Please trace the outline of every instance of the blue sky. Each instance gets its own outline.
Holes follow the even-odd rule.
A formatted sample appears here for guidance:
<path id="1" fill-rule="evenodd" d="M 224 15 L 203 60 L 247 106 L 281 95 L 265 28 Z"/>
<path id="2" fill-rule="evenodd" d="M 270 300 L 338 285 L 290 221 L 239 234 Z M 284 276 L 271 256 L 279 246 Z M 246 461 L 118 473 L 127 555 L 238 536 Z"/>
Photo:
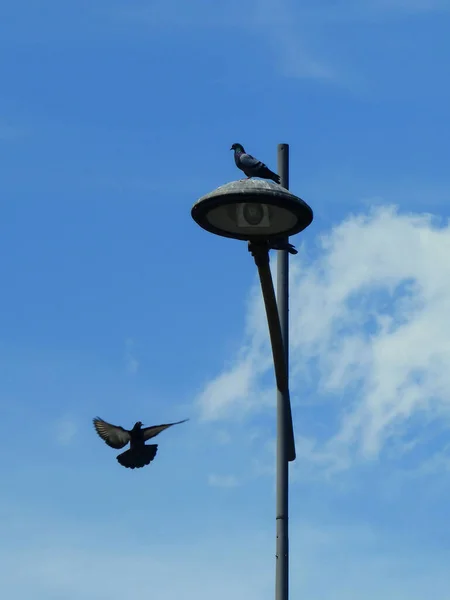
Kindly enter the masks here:
<path id="1" fill-rule="evenodd" d="M 277 142 L 291 145 L 291 189 L 313 206 L 315 221 L 295 242 L 300 253 L 291 259 L 291 390 L 298 459 L 291 467 L 291 596 L 313 600 L 449 599 L 450 531 L 447 500 L 450 492 L 450 335 L 449 118 L 450 3 L 446 0 L 303 1 L 273 0 L 158 2 L 20 0 L 0 3 L 0 140 L 2 193 L 0 227 L 0 398 L 3 444 L 0 507 L 0 590 L 10 600 L 115 600 L 135 593 L 160 598 L 270 599 L 274 591 L 275 516 L 274 479 L 275 396 L 267 330 L 254 266 L 244 244 L 211 236 L 191 221 L 190 207 L 201 195 L 239 176 L 228 148 L 236 142 L 275 169 Z M 138 420 L 151 425 L 190 417 L 189 422 L 160 435 L 158 456 L 148 469 L 132 472 L 119 467 L 113 452 L 96 437 L 90 420 L 97 415 L 128 427 Z"/>

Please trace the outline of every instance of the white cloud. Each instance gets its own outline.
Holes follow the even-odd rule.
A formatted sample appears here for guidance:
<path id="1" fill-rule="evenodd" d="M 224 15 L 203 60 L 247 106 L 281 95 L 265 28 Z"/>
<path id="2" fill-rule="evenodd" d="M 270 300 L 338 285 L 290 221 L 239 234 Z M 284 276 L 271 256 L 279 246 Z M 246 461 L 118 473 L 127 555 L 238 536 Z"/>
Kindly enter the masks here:
<path id="1" fill-rule="evenodd" d="M 318 405 L 327 403 L 329 415 L 328 431 L 318 439 L 302 431 L 300 452 L 321 464 L 343 468 L 355 460 L 376 458 L 385 448 L 395 446 L 399 453 L 414 447 L 414 438 L 420 439 L 420 430 L 439 422 L 441 427 L 447 425 L 450 414 L 450 282 L 450 229 L 448 224 L 440 224 L 430 215 L 399 214 L 394 207 L 379 207 L 368 214 L 350 217 L 318 240 L 316 256 L 309 258 L 301 252 L 291 263 L 290 319 L 291 393 L 294 401 L 308 387 Z M 263 376 L 272 370 L 270 350 L 261 340 L 268 339 L 267 327 L 260 300 L 254 299 L 249 309 L 247 334 L 233 368 L 223 372 L 206 386 L 207 397 L 200 395 L 199 406 L 204 418 L 231 418 L 242 408 L 244 415 L 259 408 L 253 397 L 269 392 Z"/>
<path id="2" fill-rule="evenodd" d="M 253 397 L 251 389 L 258 374 L 258 366 L 256 361 L 251 357 L 245 357 L 231 368 L 221 374 L 206 386 L 198 400 L 203 420 L 216 420 L 237 408 L 241 411 L 251 410 L 253 402 Z"/>
<path id="3" fill-rule="evenodd" d="M 133 340 L 130 338 L 128 338 L 125 343 L 125 364 L 127 373 L 131 375 L 135 375 L 139 368 L 140 363 L 136 358 L 134 353 L 134 349 L 135 345 Z"/>

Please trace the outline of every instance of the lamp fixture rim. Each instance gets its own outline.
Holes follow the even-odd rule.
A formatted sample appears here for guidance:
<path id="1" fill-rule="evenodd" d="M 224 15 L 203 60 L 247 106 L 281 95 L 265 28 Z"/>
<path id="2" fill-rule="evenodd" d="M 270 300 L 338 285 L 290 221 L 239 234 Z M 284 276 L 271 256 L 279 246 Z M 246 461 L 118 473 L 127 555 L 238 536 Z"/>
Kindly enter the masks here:
<path id="1" fill-rule="evenodd" d="M 281 186 L 277 186 L 276 191 L 272 188 L 259 188 L 248 190 L 238 190 L 224 193 L 220 193 L 220 188 L 202 197 L 192 206 L 191 215 L 195 222 L 204 229 L 219 236 L 247 241 L 262 239 L 272 239 L 291 236 L 301 232 L 309 226 L 313 220 L 313 212 L 310 206 L 302 199 L 296 196 Z M 245 204 L 247 203 L 266 204 L 288 210 L 296 216 L 296 223 L 284 232 L 272 233 L 241 233 L 229 232 L 210 223 L 207 216 L 210 211 L 221 206 L 227 206 L 233 204 Z"/>

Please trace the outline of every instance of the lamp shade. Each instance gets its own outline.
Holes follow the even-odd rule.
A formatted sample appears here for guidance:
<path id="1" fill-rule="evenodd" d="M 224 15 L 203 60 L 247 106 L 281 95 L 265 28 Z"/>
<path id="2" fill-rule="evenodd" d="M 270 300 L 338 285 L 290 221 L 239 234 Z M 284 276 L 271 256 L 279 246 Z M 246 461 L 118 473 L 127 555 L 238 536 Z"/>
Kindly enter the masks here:
<path id="1" fill-rule="evenodd" d="M 240 181 L 234 181 L 221 186 L 198 200 L 192 208 L 191 213 L 192 217 L 201 227 L 210 232 L 221 236 L 250 241 L 267 240 L 294 235 L 305 229 L 313 221 L 313 213 L 311 208 L 301 199 L 279 185 L 268 181 L 257 179 L 247 179 Z"/>

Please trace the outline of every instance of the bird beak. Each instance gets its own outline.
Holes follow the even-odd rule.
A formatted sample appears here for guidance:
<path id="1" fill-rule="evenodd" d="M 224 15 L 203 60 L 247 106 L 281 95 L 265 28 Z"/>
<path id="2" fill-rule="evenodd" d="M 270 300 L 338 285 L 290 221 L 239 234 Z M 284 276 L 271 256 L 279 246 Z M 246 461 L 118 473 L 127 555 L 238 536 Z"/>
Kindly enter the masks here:
<path id="1" fill-rule="evenodd" d="M 231 146 L 230 150 L 234 150 L 233 149 Z"/>

